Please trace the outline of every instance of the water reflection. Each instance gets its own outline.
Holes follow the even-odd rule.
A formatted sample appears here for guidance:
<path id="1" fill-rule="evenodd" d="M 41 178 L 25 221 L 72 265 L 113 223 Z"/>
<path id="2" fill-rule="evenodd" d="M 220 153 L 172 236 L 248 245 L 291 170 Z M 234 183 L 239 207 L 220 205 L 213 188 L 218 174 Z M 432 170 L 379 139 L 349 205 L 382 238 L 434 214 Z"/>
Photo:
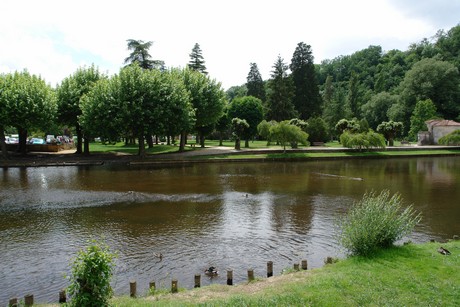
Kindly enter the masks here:
<path id="1" fill-rule="evenodd" d="M 342 255 L 334 241 L 333 232 L 334 219 L 367 191 L 389 189 L 392 193 L 400 192 L 407 203 L 412 203 L 425 217 L 411 239 L 415 241 L 424 241 L 430 238 L 446 238 L 459 233 L 460 163 L 460 157 L 374 160 L 360 160 L 294 163 L 230 164 L 204 164 L 166 168 L 109 166 L 103 167 L 27 168 L 0 169 L 0 273 L 0 304 L 4 304 L 9 297 L 33 293 L 38 302 L 55 301 L 58 291 L 67 284 L 62 275 L 69 272 L 70 258 L 92 237 L 102 237 L 119 255 L 114 282 L 116 294 L 128 294 L 128 279 L 137 279 L 140 294 L 146 292 L 149 281 L 154 280 L 161 286 L 168 287 L 171 278 L 178 278 L 181 287 L 193 287 L 193 275 L 212 265 L 223 271 L 228 268 L 234 269 L 234 283 L 245 282 L 247 268 L 253 268 L 257 276 L 264 276 L 267 261 L 274 261 L 276 274 L 302 259 L 308 259 L 310 268 L 321 266 L 324 257 Z M 226 276 L 210 279 L 204 278 L 202 284 L 225 283 Z M 161 262 L 154 253 L 163 253 Z"/>

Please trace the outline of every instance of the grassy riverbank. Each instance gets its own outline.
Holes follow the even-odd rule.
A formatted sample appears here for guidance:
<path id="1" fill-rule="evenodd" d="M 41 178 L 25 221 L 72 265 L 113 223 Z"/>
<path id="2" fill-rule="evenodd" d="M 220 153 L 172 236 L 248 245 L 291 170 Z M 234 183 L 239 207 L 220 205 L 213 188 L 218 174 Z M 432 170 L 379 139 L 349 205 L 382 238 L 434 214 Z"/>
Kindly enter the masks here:
<path id="1" fill-rule="evenodd" d="M 385 250 L 370 258 L 352 257 L 324 267 L 317 269 L 283 275 L 235 286 L 215 285 L 173 294 L 163 294 L 133 299 L 126 297 L 116 297 L 111 302 L 116 306 L 222 306 L 460 306 L 460 240 L 447 243 L 410 244 Z M 436 251 L 441 246 L 451 251 L 451 255 L 445 256 Z"/>

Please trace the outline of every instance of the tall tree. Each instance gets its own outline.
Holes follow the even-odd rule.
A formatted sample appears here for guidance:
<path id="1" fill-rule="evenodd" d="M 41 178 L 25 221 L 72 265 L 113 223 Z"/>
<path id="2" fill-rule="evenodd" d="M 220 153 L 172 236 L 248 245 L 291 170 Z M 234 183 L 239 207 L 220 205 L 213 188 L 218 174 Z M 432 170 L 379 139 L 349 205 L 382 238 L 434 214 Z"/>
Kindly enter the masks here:
<path id="1" fill-rule="evenodd" d="M 297 117 L 297 113 L 292 102 L 292 99 L 294 90 L 292 82 L 287 73 L 288 67 L 281 56 L 279 56 L 272 67 L 271 78 L 269 85 L 270 92 L 268 96 L 268 112 L 267 116 L 268 120 L 275 120 L 279 122 Z"/>
<path id="2" fill-rule="evenodd" d="M 211 127 L 215 125 L 223 114 L 226 103 L 226 98 L 225 93 L 221 87 L 221 84 L 201 73 L 186 68 L 183 72 L 183 79 L 186 87 L 190 94 L 191 102 L 195 111 L 195 130 L 198 134 L 201 146 L 204 147 L 204 138 L 206 133 L 212 131 Z"/>
<path id="3" fill-rule="evenodd" d="M 305 120 L 311 117 L 320 115 L 321 111 L 321 99 L 319 94 L 319 90 L 315 72 L 314 59 L 310 45 L 300 42 L 296 48 L 292 58 L 290 67 L 292 74 L 291 74 L 295 90 L 293 100 L 294 105 L 298 113 L 300 118 Z"/>
<path id="4" fill-rule="evenodd" d="M 207 73 L 204 58 L 202 54 L 202 51 L 199 44 L 197 43 L 196 43 L 193 48 L 191 53 L 189 54 L 190 60 L 188 66 L 191 70 L 198 71 L 206 75 Z"/>
<path id="5" fill-rule="evenodd" d="M 72 75 L 64 79 L 57 88 L 57 94 L 58 120 L 62 123 L 74 127 L 77 135 L 77 154 L 82 154 L 83 135 L 84 133 L 78 119 L 81 114 L 81 109 L 80 105 L 82 97 L 88 93 L 97 81 L 103 78 L 105 78 L 93 64 L 91 67 L 86 67 L 80 68 Z M 85 153 L 89 154 L 89 146 L 86 146 L 88 141 L 89 140 L 85 139 Z"/>
<path id="6" fill-rule="evenodd" d="M 412 113 L 416 102 L 423 100 L 430 99 L 435 105 L 440 115 L 447 119 L 455 119 L 459 114 L 460 110 L 460 106 L 458 102 L 460 98 L 460 93 L 459 89 L 460 83 L 460 76 L 458 68 L 451 63 L 430 58 L 426 58 L 414 64 L 412 68 L 406 74 L 405 78 L 401 84 L 401 88 L 403 89 L 402 96 L 405 100 L 407 107 L 408 115 Z"/>
<path id="7" fill-rule="evenodd" d="M 246 82 L 247 90 L 247 95 L 255 97 L 259 99 L 263 102 L 266 98 L 264 82 L 258 68 L 256 63 L 250 63 L 250 70 L 247 77 L 247 84 Z"/>
<path id="8" fill-rule="evenodd" d="M 35 75 L 31 75 L 26 71 L 21 72 L 16 72 L 11 75 L 6 87 L 2 89 L 1 98 L 4 103 L 0 103 L 5 109 L 0 112 L 7 116 L 11 125 L 17 129 L 19 136 L 19 151 L 25 155 L 27 151 L 26 147 L 27 131 L 31 129 L 41 129 L 46 130 L 54 120 L 56 115 L 56 95 L 52 88 L 40 77 Z"/>
<path id="9" fill-rule="evenodd" d="M 434 103 L 429 99 L 424 100 L 418 101 L 410 118 L 410 126 L 409 137 L 413 140 L 417 140 L 417 135 L 419 131 L 427 131 L 426 121 L 437 117 L 436 112 L 436 107 Z"/>
<path id="10" fill-rule="evenodd" d="M 353 71 L 352 71 L 349 82 L 348 83 L 348 88 L 347 105 L 351 113 L 351 117 L 361 118 L 361 105 L 359 99 L 359 82 L 358 75 Z"/>
<path id="11" fill-rule="evenodd" d="M 127 39 L 128 50 L 132 53 L 124 60 L 124 63 L 129 65 L 132 64 L 137 63 L 141 68 L 146 69 L 159 69 L 164 70 L 164 62 L 160 60 L 153 60 L 151 55 L 149 54 L 149 50 L 153 43 L 152 41 L 145 42 L 141 40 Z"/>

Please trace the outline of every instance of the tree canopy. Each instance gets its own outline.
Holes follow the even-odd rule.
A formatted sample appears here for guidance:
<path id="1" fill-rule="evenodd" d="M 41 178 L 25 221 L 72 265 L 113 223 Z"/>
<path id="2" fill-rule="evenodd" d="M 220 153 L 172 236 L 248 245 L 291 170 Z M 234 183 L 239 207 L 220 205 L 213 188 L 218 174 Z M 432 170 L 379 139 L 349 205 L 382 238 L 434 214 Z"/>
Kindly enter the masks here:
<path id="1" fill-rule="evenodd" d="M 141 40 L 128 39 L 127 42 L 128 48 L 131 52 L 129 56 L 125 58 L 124 63 L 129 65 L 132 64 L 137 63 L 141 68 L 146 69 L 164 69 L 164 62 L 160 60 L 153 60 L 149 52 L 150 47 L 154 44 L 151 41 L 145 42 Z"/>
<path id="2" fill-rule="evenodd" d="M 247 86 L 247 96 L 251 96 L 255 97 L 259 99 L 263 102 L 266 100 L 265 85 L 256 63 L 250 63 L 250 70 L 247 77 L 246 88 Z"/>
<path id="3" fill-rule="evenodd" d="M 263 116 L 262 101 L 256 97 L 250 96 L 244 96 L 246 97 L 237 98 L 232 101 L 229 105 L 228 110 L 228 117 L 232 119 L 237 118 L 244 119 L 248 123 L 249 127 L 244 131 L 246 133 L 240 135 L 240 137 L 245 139 L 246 141 L 245 147 L 249 147 L 249 139 L 257 135 L 257 127 L 259 123 L 263 120 Z"/>

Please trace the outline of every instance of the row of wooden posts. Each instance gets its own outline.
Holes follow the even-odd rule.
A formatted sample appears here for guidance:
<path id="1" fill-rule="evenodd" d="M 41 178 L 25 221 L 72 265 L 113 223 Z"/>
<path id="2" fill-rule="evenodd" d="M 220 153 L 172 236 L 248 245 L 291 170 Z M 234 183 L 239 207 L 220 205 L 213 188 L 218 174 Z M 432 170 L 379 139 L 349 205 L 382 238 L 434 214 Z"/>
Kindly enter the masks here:
<path id="1" fill-rule="evenodd" d="M 130 297 L 137 297 L 137 283 L 133 279 L 130 283 Z M 32 306 L 34 303 L 34 298 L 32 294 L 27 294 L 29 295 L 24 296 L 24 306 Z M 269 261 L 267 264 L 267 278 L 272 277 L 273 275 L 273 262 Z M 233 270 L 229 269 L 227 271 L 227 285 L 233 285 Z M 195 274 L 194 279 L 194 287 L 197 288 L 201 287 L 201 274 Z M 63 290 L 59 292 L 59 303 L 66 303 L 67 297 L 66 292 L 67 291 Z M 171 292 L 174 293 L 178 292 L 178 283 L 177 279 L 173 279 L 171 283 Z M 9 304 L 10 307 L 16 307 L 20 305 L 17 297 L 10 299 Z M 253 281 L 255 278 L 253 269 L 250 269 L 247 271 L 248 281 Z M 308 265 L 307 260 L 302 260 L 300 265 L 302 270 L 307 270 Z M 151 281 L 149 284 L 149 289 L 155 289 L 155 282 Z M 293 265 L 293 270 L 299 271 L 299 263 Z"/>

